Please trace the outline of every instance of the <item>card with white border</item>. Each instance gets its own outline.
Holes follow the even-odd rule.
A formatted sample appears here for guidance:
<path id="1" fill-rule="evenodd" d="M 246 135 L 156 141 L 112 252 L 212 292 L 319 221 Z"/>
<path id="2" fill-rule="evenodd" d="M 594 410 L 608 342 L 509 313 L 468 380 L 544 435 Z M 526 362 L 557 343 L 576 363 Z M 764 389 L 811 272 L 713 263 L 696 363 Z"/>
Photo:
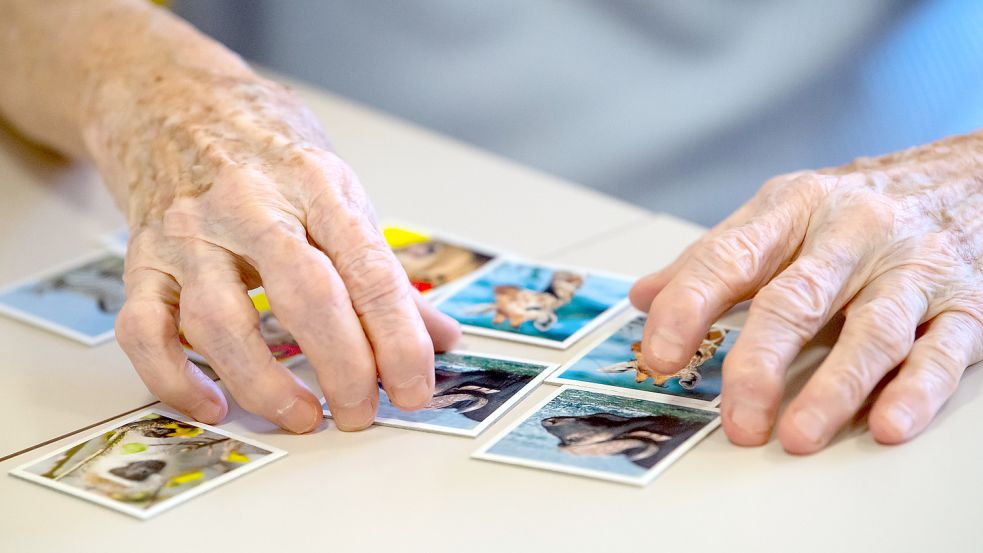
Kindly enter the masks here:
<path id="1" fill-rule="evenodd" d="M 579 387 L 563 386 L 531 410 L 529 414 L 499 433 L 473 454 L 474 458 L 572 474 L 639 486 L 645 486 L 719 425 L 719 412 L 711 407 L 703 409 L 680 404 L 670 397 L 663 401 L 654 401 L 647 396 L 628 391 L 614 394 Z"/>
<path id="2" fill-rule="evenodd" d="M 623 325 L 595 342 L 582 353 L 563 365 L 545 380 L 551 384 L 566 384 L 611 391 L 633 390 L 658 396 L 673 396 L 698 406 L 713 406 L 718 403 L 721 389 L 723 361 L 739 335 L 739 330 L 721 325 L 713 325 L 704 337 L 698 350 L 685 367 L 673 375 L 662 375 L 648 368 L 641 354 L 641 344 L 646 316 L 635 311 L 634 316 Z"/>
<path id="3" fill-rule="evenodd" d="M 287 455 L 285 451 L 199 423 L 188 420 L 160 409 L 149 409 L 112 425 L 41 458 L 13 469 L 10 474 L 142 519 L 148 519 L 189 499 Z"/>
<path id="4" fill-rule="evenodd" d="M 556 369 L 557 365 L 509 357 L 465 351 L 455 351 L 435 355 L 435 387 L 433 399 L 425 408 L 415 411 L 403 411 L 393 405 L 381 388 L 376 424 L 401 428 L 412 429 L 470 437 L 476 437 L 507 412 L 540 384 L 545 376 Z M 330 417 L 330 412 L 322 399 L 325 417 Z"/>
<path id="5" fill-rule="evenodd" d="M 125 292 L 122 279 L 124 259 L 112 252 L 97 251 L 29 278 L 11 284 L 0 289 L 0 312 L 9 316 L 70 338 L 87 345 L 96 345 L 113 338 L 115 319 L 125 300 Z"/>
<path id="6" fill-rule="evenodd" d="M 420 225 L 391 220 L 387 220 L 381 225 L 385 239 L 410 279 L 413 286 L 423 294 L 433 299 L 450 285 L 471 275 L 502 255 L 501 250 L 441 231 L 429 229 Z"/>
<path id="7" fill-rule="evenodd" d="M 560 349 L 566 349 L 628 305 L 627 294 L 633 279 L 597 271 L 546 264 L 509 257 L 503 257 L 447 291 L 434 302 L 438 309 L 460 322 L 465 332 Z"/>

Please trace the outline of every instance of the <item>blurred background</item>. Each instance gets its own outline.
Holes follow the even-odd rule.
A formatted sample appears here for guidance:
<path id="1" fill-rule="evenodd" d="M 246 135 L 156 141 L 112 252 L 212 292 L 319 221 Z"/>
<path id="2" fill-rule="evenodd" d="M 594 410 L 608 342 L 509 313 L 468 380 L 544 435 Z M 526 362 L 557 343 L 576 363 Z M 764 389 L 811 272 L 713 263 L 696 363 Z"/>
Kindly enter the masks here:
<path id="1" fill-rule="evenodd" d="M 877 155 L 983 126 L 983 2 L 968 0 L 502 0 L 488 2 L 449 0 L 174 0 L 173 10 L 250 60 L 516 160 L 657 211 L 666 211 L 706 225 L 714 224 L 744 201 L 770 176 L 799 169 L 842 164 L 860 155 Z"/>

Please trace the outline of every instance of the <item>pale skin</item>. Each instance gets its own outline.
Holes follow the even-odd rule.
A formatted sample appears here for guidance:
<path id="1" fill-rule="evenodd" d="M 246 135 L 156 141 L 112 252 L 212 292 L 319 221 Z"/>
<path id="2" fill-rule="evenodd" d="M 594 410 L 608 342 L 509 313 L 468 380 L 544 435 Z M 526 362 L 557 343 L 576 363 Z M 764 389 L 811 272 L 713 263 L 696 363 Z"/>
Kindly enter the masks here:
<path id="1" fill-rule="evenodd" d="M 321 126 L 290 90 L 257 76 L 238 57 L 166 12 L 140 0 L 60 1 L 0 0 L 0 114 L 28 137 L 68 155 L 93 159 L 129 222 L 132 237 L 126 261 L 127 302 L 116 323 L 119 343 L 150 390 L 168 404 L 199 420 L 215 424 L 227 414 L 228 404 L 220 389 L 186 358 L 177 337 L 179 323 L 241 406 L 294 432 L 311 432 L 322 420 L 315 394 L 268 354 L 246 291 L 262 283 L 278 317 L 308 355 L 340 429 L 357 430 L 371 424 L 378 403 L 377 378 L 398 406 L 413 410 L 427 403 L 433 391 L 433 353 L 451 347 L 460 335 L 457 326 L 418 297 L 380 235 L 370 203 L 354 172 L 332 152 Z M 649 313 L 642 350 L 649 367 L 670 375 L 684 366 L 713 321 L 735 304 L 752 298 L 747 324 L 725 362 L 722 416 L 727 437 L 739 445 L 763 445 L 776 429 L 782 445 L 792 453 L 812 453 L 826 446 L 891 370 L 900 368 L 875 400 L 868 419 L 872 436 L 883 443 L 905 442 L 923 430 L 954 391 L 965 368 L 983 359 L 983 134 L 971 134 L 840 167 L 777 177 L 667 268 L 641 279 L 631 291 L 632 303 Z M 787 369 L 804 344 L 840 311 L 847 320 L 834 349 L 778 419 Z"/>

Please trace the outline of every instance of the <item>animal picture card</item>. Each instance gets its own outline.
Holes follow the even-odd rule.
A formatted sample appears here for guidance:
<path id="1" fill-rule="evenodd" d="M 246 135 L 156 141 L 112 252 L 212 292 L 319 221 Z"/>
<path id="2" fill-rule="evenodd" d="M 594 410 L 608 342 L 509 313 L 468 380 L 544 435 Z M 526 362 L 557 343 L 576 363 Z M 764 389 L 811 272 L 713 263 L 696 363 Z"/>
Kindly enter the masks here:
<path id="1" fill-rule="evenodd" d="M 114 253 L 98 252 L 66 265 L 8 286 L 0 290 L 0 312 L 12 317 L 60 334 L 88 345 L 95 345 L 110 339 L 114 336 L 115 319 L 125 300 L 123 279 L 123 259 Z"/>
<path id="2" fill-rule="evenodd" d="M 465 332 L 503 338 L 561 349 L 567 348 L 627 305 L 627 294 L 632 282 L 627 278 L 607 275 L 592 271 L 569 269 L 513 259 L 502 259 L 446 293 L 434 303 L 441 311 L 460 322 Z"/>
<path id="3" fill-rule="evenodd" d="M 547 378 L 547 382 L 555 384 L 571 384 L 594 388 L 617 391 L 626 389 L 674 396 L 691 400 L 697 405 L 715 405 L 719 400 L 723 362 L 740 331 L 713 325 L 703 339 L 701 345 L 688 364 L 674 375 L 663 375 L 649 368 L 642 357 L 641 348 L 642 334 L 646 319 L 646 315 L 638 315 L 563 366 Z"/>
<path id="4" fill-rule="evenodd" d="M 410 412 L 401 410 L 391 404 L 384 390 L 380 389 L 380 401 L 376 424 L 402 428 L 415 429 L 471 437 L 477 436 L 507 412 L 538 385 L 557 366 L 507 357 L 465 352 L 452 352 L 435 355 L 435 389 L 432 401 L 422 409 Z M 331 415 L 325 406 L 325 416 Z"/>
<path id="5" fill-rule="evenodd" d="M 469 275 L 480 269 L 499 255 L 494 250 L 484 246 L 472 244 L 464 240 L 403 225 L 393 224 L 385 224 L 382 229 L 386 240 L 407 274 L 413 286 L 426 295 L 435 293 L 443 287 Z"/>
<path id="6" fill-rule="evenodd" d="M 167 413 L 150 409 L 57 451 L 41 459 L 33 461 L 11 471 L 12 475 L 70 494 L 142 519 L 146 519 L 200 494 L 282 457 L 287 452 L 195 422 L 190 422 Z"/>
<path id="7" fill-rule="evenodd" d="M 305 359 L 297 342 L 272 312 L 268 299 L 263 289 L 259 288 L 250 292 L 251 299 L 259 314 L 259 328 L 261 335 L 266 342 L 274 358 L 281 363 L 289 366 Z M 190 360 L 207 365 L 207 360 L 198 352 L 194 348 L 181 331 L 178 336 Z"/>
<path id="8" fill-rule="evenodd" d="M 561 472 L 641 486 L 647 484 L 719 425 L 719 413 L 714 409 L 703 409 L 647 399 L 630 392 L 617 395 L 565 385 L 532 410 L 529 414 L 502 432 L 473 454 L 474 458 Z"/>

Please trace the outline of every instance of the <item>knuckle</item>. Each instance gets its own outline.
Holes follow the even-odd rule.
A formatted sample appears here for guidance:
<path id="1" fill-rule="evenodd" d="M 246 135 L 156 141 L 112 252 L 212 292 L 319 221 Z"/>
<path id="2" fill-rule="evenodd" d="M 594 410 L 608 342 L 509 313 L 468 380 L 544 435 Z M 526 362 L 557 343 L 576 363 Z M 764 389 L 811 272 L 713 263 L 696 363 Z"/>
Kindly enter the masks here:
<path id="1" fill-rule="evenodd" d="M 258 316 L 254 311 L 250 311 L 251 317 L 239 316 L 237 301 L 225 294 L 206 295 L 206 294 L 192 293 L 183 298 L 181 303 L 182 323 L 188 336 L 198 345 L 208 348 L 240 347 L 249 334 L 258 324 Z"/>
<path id="2" fill-rule="evenodd" d="M 860 346 L 870 355 L 881 355 L 897 364 L 904 358 L 913 343 L 915 335 L 915 324 L 911 319 L 910 311 L 903 300 L 892 294 L 875 298 L 863 305 L 848 312 L 848 322 L 851 316 L 854 318 L 854 324 L 858 326 L 856 335 Z"/>
<path id="3" fill-rule="evenodd" d="M 348 290 L 354 306 L 360 316 L 370 312 L 389 309 L 403 301 L 409 295 L 409 282 L 389 248 L 381 244 L 370 242 L 336 257 L 334 263 Z"/>
<path id="4" fill-rule="evenodd" d="M 768 239 L 759 227 L 748 225 L 728 230 L 704 244 L 695 259 L 710 276 L 721 283 L 733 294 L 740 294 L 742 288 L 754 282 L 759 276 L 765 263 L 765 253 L 763 244 L 767 243 Z"/>
<path id="5" fill-rule="evenodd" d="M 894 231 L 896 219 L 896 209 L 892 202 L 878 192 L 868 189 L 858 190 L 852 189 L 843 193 L 841 200 L 843 205 L 843 217 L 863 225 L 864 232 L 869 236 L 876 237 L 888 236 Z"/>
<path id="6" fill-rule="evenodd" d="M 831 301 L 830 294 L 826 287 L 815 275 L 804 272 L 796 272 L 779 276 L 763 288 L 752 303 L 751 310 L 778 321 L 790 329 L 805 343 L 826 321 Z"/>
<path id="7" fill-rule="evenodd" d="M 164 307 L 149 303 L 132 302 L 126 302 L 118 314 L 115 323 L 115 331 L 118 342 L 123 350 L 132 355 L 146 356 L 161 345 L 166 338 L 165 334 L 166 329 L 156 321 L 162 320 L 162 314 L 152 312 L 156 309 L 167 309 Z"/>
<path id="8" fill-rule="evenodd" d="M 838 369 L 832 372 L 827 379 L 827 385 L 836 392 L 836 394 L 851 405 L 858 405 L 862 403 L 875 385 L 874 374 L 867 362 L 859 361 L 851 366 Z"/>
<path id="9" fill-rule="evenodd" d="M 731 355 L 726 356 L 724 360 L 724 374 L 728 376 L 732 386 L 737 388 L 742 392 L 758 395 L 764 395 L 781 394 L 784 368 L 783 363 L 783 357 L 776 347 L 767 343 L 759 343 L 743 351 L 742 359 L 753 360 L 753 363 L 743 362 L 735 356 Z"/>
<path id="10" fill-rule="evenodd" d="M 115 332 L 117 340 L 121 347 L 126 351 L 137 348 L 143 341 L 140 329 L 143 324 L 143 317 L 131 302 L 127 302 L 117 315 L 115 322 Z"/>
<path id="11" fill-rule="evenodd" d="M 762 191 L 769 200 L 769 204 L 775 207 L 786 205 L 815 205 L 818 199 L 828 193 L 835 179 L 812 172 L 807 171 L 785 175 L 771 179 L 762 187 Z"/>
<path id="12" fill-rule="evenodd" d="M 248 246 L 240 249 L 252 253 L 248 256 L 251 263 L 258 264 L 264 257 L 261 252 L 274 251 L 284 253 L 290 253 L 299 247 L 304 247 L 308 245 L 304 228 L 295 220 L 290 220 L 286 218 L 275 217 L 256 220 L 256 218 L 248 218 L 251 222 L 249 231 L 243 233 L 247 238 Z"/>
<path id="13" fill-rule="evenodd" d="M 957 386 L 962 372 L 965 367 L 965 363 L 958 349 L 941 340 L 937 341 L 932 340 L 920 345 L 922 350 L 920 358 L 921 367 L 917 381 L 920 388 L 929 393 L 949 395 Z"/>
<path id="14" fill-rule="evenodd" d="M 358 226 L 364 220 L 374 220 L 375 216 L 368 198 L 353 169 L 334 154 L 324 153 L 325 161 L 321 161 L 316 178 L 308 179 L 306 195 L 310 198 L 307 202 L 308 226 L 314 229 L 330 224 L 336 225 L 340 222 Z"/>

